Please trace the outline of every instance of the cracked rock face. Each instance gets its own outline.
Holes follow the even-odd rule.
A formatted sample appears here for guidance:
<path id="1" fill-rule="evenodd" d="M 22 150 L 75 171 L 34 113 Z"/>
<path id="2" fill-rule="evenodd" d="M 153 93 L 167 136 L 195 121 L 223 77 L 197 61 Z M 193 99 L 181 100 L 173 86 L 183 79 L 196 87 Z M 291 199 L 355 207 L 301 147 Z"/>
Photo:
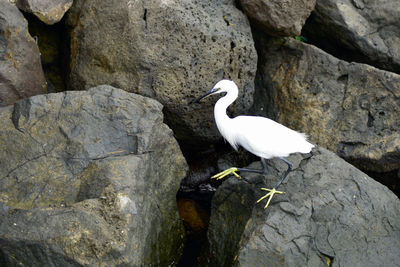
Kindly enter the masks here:
<path id="1" fill-rule="evenodd" d="M 289 39 L 283 42 L 273 41 L 264 44 L 261 72 L 263 76 L 264 81 L 257 93 L 256 109 L 263 109 L 269 111 L 271 116 L 281 123 L 310 135 L 312 141 L 337 153 L 343 158 L 364 170 L 379 172 L 387 172 L 394 171 L 400 168 L 400 75 L 378 69 L 364 64 L 350 63 L 338 59 L 313 46 Z"/>
<path id="2" fill-rule="evenodd" d="M 382 265 L 395 266 L 400 262 L 400 200 L 388 189 L 338 157 L 333 153 L 319 147 L 307 155 L 292 155 L 288 159 L 294 163 L 294 170 L 278 189 L 287 193 L 275 196 L 266 210 L 262 209 L 265 203 L 255 204 L 256 200 L 264 194 L 260 187 L 272 188 L 288 166 L 279 159 L 268 161 L 268 172 L 265 177 L 252 173 L 242 173 L 248 182 L 231 177 L 220 186 L 213 198 L 211 218 L 208 235 L 212 254 L 211 261 L 215 266 L 275 266 L 376 266 Z M 248 167 L 262 168 L 258 161 Z"/>
<path id="3" fill-rule="evenodd" d="M 83 1 L 79 0 L 74 2 L 68 17 L 68 22 L 71 28 L 71 64 L 70 83 L 74 89 L 84 89 L 100 84 L 109 84 L 125 90 L 154 98 L 163 104 L 167 122 L 173 129 L 178 139 L 198 144 L 194 139 L 214 141 L 220 138 L 212 116 L 213 100 L 201 104 L 187 105 L 193 100 L 208 91 L 219 80 L 225 78 L 233 79 L 240 87 L 240 96 L 233 108 L 237 114 L 242 114 L 251 106 L 254 89 L 254 81 L 257 59 L 249 23 L 245 15 L 235 7 L 234 1 L 183 1 L 179 0 L 167 1 L 152 0 L 148 1 L 105 1 L 101 0 Z"/>
<path id="4" fill-rule="evenodd" d="M 185 176 L 187 165 L 170 130 L 163 122 L 162 105 L 157 101 L 105 85 L 85 91 L 77 91 L 37 96 L 19 101 L 13 106 L 0 108 L 0 148 L 0 211 L 2 218 L 0 225 L 0 248 L 3 261 L 12 266 L 20 263 L 39 266 L 52 264 L 56 266 L 75 265 L 121 264 L 134 266 L 169 265 L 179 257 L 183 231 L 177 210 L 175 197 L 181 179 Z"/>
<path id="5" fill-rule="evenodd" d="M 273 36 L 297 36 L 301 34 L 302 27 L 311 13 L 315 6 L 317 0 L 284 0 L 286 1 L 278 0 L 240 0 L 241 6 L 248 17 L 253 19 L 256 23 L 260 25 L 264 31 Z"/>
<path id="6" fill-rule="evenodd" d="M 46 89 L 46 82 L 40 60 L 40 53 L 35 41 L 29 34 L 27 22 L 17 7 L 6 0 L 0 0 L 0 107 L 12 104 L 16 101 L 23 98 L 39 94 L 45 93 Z"/>
<path id="7" fill-rule="evenodd" d="M 342 47 L 349 50 L 345 53 L 356 61 L 361 61 L 383 69 L 395 72 L 400 74 L 400 13 L 399 2 L 396 0 L 382 0 L 378 1 L 370 0 L 318 0 L 314 11 L 304 29 L 311 38 L 322 44 L 328 49 L 333 51 L 339 47 Z"/>

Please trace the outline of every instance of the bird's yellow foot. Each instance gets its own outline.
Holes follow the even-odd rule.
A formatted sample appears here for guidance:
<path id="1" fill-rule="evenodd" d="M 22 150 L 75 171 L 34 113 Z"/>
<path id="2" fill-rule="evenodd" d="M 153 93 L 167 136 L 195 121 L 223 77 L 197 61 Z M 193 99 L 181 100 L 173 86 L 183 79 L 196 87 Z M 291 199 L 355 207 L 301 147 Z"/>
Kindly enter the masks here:
<path id="1" fill-rule="evenodd" d="M 261 188 L 261 190 L 268 191 L 268 193 L 259 199 L 256 203 L 258 203 L 262 201 L 263 200 L 268 197 L 268 200 L 264 208 L 265 209 L 267 208 L 271 200 L 275 193 L 276 194 L 283 194 L 286 192 L 278 191 L 274 188 L 273 189 Z"/>
<path id="2" fill-rule="evenodd" d="M 228 175 L 232 174 L 236 176 L 236 177 L 240 179 L 241 178 L 236 172 L 239 170 L 235 167 L 234 167 L 227 169 L 211 177 L 212 179 L 216 179 L 218 180 L 223 178 Z"/>

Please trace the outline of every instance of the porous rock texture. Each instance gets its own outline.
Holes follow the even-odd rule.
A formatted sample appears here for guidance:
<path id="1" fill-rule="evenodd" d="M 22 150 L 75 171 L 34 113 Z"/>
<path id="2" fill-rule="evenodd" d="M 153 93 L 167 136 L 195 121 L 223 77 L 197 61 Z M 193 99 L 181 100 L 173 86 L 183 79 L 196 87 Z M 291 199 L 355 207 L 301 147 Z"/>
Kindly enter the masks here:
<path id="1" fill-rule="evenodd" d="M 215 1 L 158 0 L 142 1 L 130 1 L 76 0 L 68 17 L 68 23 L 70 27 L 71 49 L 71 70 L 69 82 L 72 87 L 78 89 L 85 89 L 98 84 L 106 83 L 128 91 L 155 98 L 165 106 L 166 120 L 173 130 L 178 139 L 196 144 L 195 138 L 214 141 L 220 137 L 217 131 L 212 114 L 213 100 L 207 103 L 188 105 L 190 101 L 205 93 L 220 79 L 229 78 L 238 83 L 240 89 L 240 97 L 233 107 L 236 113 L 243 113 L 251 106 L 257 58 L 249 24 L 245 15 L 236 8 L 233 0 Z"/>
<path id="2" fill-rule="evenodd" d="M 22 10 L 26 12 L 34 14 L 38 18 L 43 22 L 49 25 L 51 25 L 60 21 L 71 6 L 72 6 L 73 0 L 17 0 L 16 5 Z"/>
<path id="3" fill-rule="evenodd" d="M 0 109 L 0 188 L 0 253 L 3 266 L 29 265 L 34 266 L 108 266 L 113 265 L 136 266 L 168 266 L 179 259 L 183 236 L 183 228 L 177 212 L 175 195 L 188 168 L 171 131 L 163 122 L 162 105 L 157 101 L 108 86 L 103 85 L 86 91 L 78 91 L 44 95 L 32 97 Z"/>
<path id="4" fill-rule="evenodd" d="M 302 27 L 311 13 L 315 6 L 317 0 L 244 0 L 240 0 L 240 4 L 246 14 L 249 18 L 253 19 L 255 23 L 259 25 L 264 32 L 273 36 L 297 36 L 301 34 Z"/>
<path id="5" fill-rule="evenodd" d="M 35 41 L 29 34 L 27 22 L 16 6 L 5 0 L 0 0 L 0 107 L 12 104 L 19 99 L 39 94 L 45 93 L 46 89 L 46 81 L 43 72 L 40 60 L 40 53 Z"/>
<path id="6" fill-rule="evenodd" d="M 291 39 L 280 40 L 270 39 L 264 43 L 259 72 L 262 78 L 262 83 L 258 89 L 255 107 L 256 111 L 262 109 L 270 116 L 282 124 L 309 134 L 312 141 L 335 152 L 348 161 L 364 170 L 378 172 L 387 172 L 394 171 L 400 168 L 400 75 L 374 68 L 368 65 L 356 63 L 350 63 L 336 58 L 311 45 Z"/>
<path id="7" fill-rule="evenodd" d="M 294 169 L 279 189 L 287 193 L 280 195 L 276 195 L 267 209 L 263 209 L 265 202 L 256 205 L 256 200 L 264 194 L 260 187 L 272 188 L 288 166 L 279 159 L 268 161 L 268 172 L 266 176 L 253 173 L 241 173 L 245 179 L 228 178 L 217 191 L 213 198 L 211 219 L 208 234 L 211 257 L 210 266 L 398 266 L 400 259 L 400 200 L 389 190 L 331 152 L 319 147 L 307 155 L 292 154 L 288 159 L 294 163 Z M 258 161 L 248 167 L 262 168 Z"/>
<path id="8" fill-rule="evenodd" d="M 349 61 L 356 61 L 370 64 L 379 68 L 395 72 L 400 74 L 400 9 L 398 0 L 343 0 L 339 1 L 333 0 L 318 0 L 315 9 L 303 30 L 308 37 L 335 55 L 345 57 Z"/>

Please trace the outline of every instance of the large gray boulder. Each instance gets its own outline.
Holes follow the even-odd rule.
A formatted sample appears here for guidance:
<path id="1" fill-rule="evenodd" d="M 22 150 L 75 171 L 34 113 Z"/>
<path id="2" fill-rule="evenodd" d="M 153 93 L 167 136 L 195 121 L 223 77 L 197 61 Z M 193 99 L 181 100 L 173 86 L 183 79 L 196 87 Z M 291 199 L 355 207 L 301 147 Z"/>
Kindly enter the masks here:
<path id="1" fill-rule="evenodd" d="M 384 69 L 398 73 L 400 73 L 400 8 L 398 0 L 382 0 L 378 1 L 372 0 L 318 0 L 315 9 L 305 27 L 305 31 L 309 38 L 320 44 L 333 53 L 338 53 L 345 57 L 358 62 L 363 62 Z M 340 48 L 345 51 L 340 52 Z"/>
<path id="2" fill-rule="evenodd" d="M 400 200 L 389 190 L 331 152 L 319 147 L 307 155 L 294 155 L 288 158 L 294 165 L 294 170 L 279 189 L 287 193 L 273 198 L 269 207 L 265 211 L 263 208 L 265 203 L 255 204 L 256 200 L 264 194 L 258 187 L 273 187 L 279 178 L 288 166 L 279 159 L 268 162 L 268 172 L 266 176 L 252 173 L 241 173 L 247 181 L 229 178 L 218 189 L 212 200 L 212 212 L 208 234 L 210 244 L 211 266 L 356 266 L 400 266 Z M 262 168 L 258 161 L 249 166 L 256 168 Z"/>
<path id="3" fill-rule="evenodd" d="M 73 0 L 16 0 L 17 7 L 26 12 L 31 13 L 43 22 L 49 25 L 59 22 L 63 17 L 67 10 L 72 6 Z"/>
<path id="4" fill-rule="evenodd" d="M 309 134 L 312 141 L 329 149 L 364 170 L 378 172 L 391 172 L 400 168 L 400 123 L 399 119 L 400 105 L 400 75 L 378 69 L 364 64 L 350 63 L 338 59 L 313 46 L 290 39 L 282 41 L 270 40 L 264 43 L 260 67 L 260 71 L 263 81 L 257 92 L 256 110 L 263 109 L 267 114 L 283 124 Z"/>
<path id="5" fill-rule="evenodd" d="M 183 230 L 176 206 L 176 194 L 188 168 L 170 129 L 163 122 L 162 105 L 154 100 L 104 85 L 89 90 L 60 93 L 32 97 L 0 109 L 0 178 L 0 253 L 3 262 L 7 267 L 20 264 L 34 266 L 71 266 L 92 265 L 167 266 L 180 257 Z"/>
<path id="6" fill-rule="evenodd" d="M 240 0 L 240 4 L 246 14 L 249 18 L 253 19 L 255 23 L 261 26 L 262 30 L 273 36 L 296 36 L 301 34 L 302 28 L 315 6 L 317 0 L 289 0 L 285 1 L 279 0 Z"/>
<path id="7" fill-rule="evenodd" d="M 242 113 L 252 105 L 253 84 L 257 62 L 257 54 L 255 50 L 250 27 L 246 16 L 236 8 L 233 0 L 215 1 L 185 1 L 181 0 L 169 1 L 152 0 L 148 1 L 129 1 L 77 0 L 71 9 L 68 18 L 71 42 L 71 70 L 69 82 L 73 89 L 86 89 L 98 84 L 107 83 L 125 90 L 154 98 L 163 103 L 167 123 L 172 127 L 178 139 L 196 143 L 195 138 L 214 140 L 220 138 L 211 115 L 212 104 L 196 105 L 188 105 L 189 102 L 211 88 L 221 78 L 232 78 L 241 88 L 240 96 L 234 108 L 237 113 Z"/>
<path id="8" fill-rule="evenodd" d="M 6 0 L 0 0 L 0 107 L 12 104 L 19 99 L 39 94 L 45 93 L 46 89 L 46 83 L 40 60 L 40 53 L 34 39 L 29 35 L 27 22 L 17 7 Z"/>

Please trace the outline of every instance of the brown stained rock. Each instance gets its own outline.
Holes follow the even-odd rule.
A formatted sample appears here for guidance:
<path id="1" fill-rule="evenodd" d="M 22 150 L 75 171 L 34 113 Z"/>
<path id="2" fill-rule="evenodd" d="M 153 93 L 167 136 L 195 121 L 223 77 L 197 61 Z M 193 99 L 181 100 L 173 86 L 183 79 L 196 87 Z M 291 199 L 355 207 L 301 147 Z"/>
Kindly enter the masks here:
<path id="1" fill-rule="evenodd" d="M 262 27 L 263 30 L 270 35 L 275 36 L 295 36 L 300 35 L 302 27 L 314 8 L 317 0 L 272 0 L 240 0 L 240 4 L 247 16 L 253 20 Z"/>
<path id="2" fill-rule="evenodd" d="M 29 34 L 26 20 L 17 8 L 6 0 L 0 0 L 0 106 L 4 106 L 12 104 L 19 99 L 39 94 L 46 93 L 46 83 L 40 60 L 40 53 L 35 41 Z"/>
<path id="3" fill-rule="evenodd" d="M 51 25 L 60 21 L 64 15 L 73 4 L 73 0 L 17 0 L 16 5 L 22 10 L 26 12 L 34 14 L 38 18 L 43 22 L 49 25 Z"/>
<path id="4" fill-rule="evenodd" d="M 239 98 L 232 109 L 237 113 L 244 113 L 251 106 L 257 58 L 249 23 L 245 15 L 235 7 L 234 1 L 208 1 L 204 2 L 186 1 L 119 1 L 105 1 L 101 0 L 89 1 L 76 0 L 68 17 L 68 22 L 71 27 L 71 62 L 70 85 L 76 89 L 84 89 L 100 84 L 111 84 L 130 92 L 134 92 L 157 99 L 163 104 L 167 122 L 172 127 L 177 138 L 189 142 L 198 143 L 195 138 L 214 140 L 221 138 L 214 123 L 212 108 L 213 101 L 197 104 L 189 105 L 190 101 L 196 98 L 208 90 L 218 81 L 223 78 L 233 79 L 241 89 Z"/>
<path id="5" fill-rule="evenodd" d="M 265 86 L 257 92 L 264 95 L 257 98 L 256 109 L 268 110 L 275 119 L 283 124 L 308 134 L 312 141 L 337 153 L 363 170 L 379 172 L 387 172 L 396 170 L 400 168 L 400 75 L 378 69 L 364 64 L 350 63 L 338 59 L 313 46 L 291 39 L 281 43 L 272 41 L 263 45 L 265 49 L 263 53 L 261 70 Z"/>
<path id="6" fill-rule="evenodd" d="M 179 198 L 177 202 L 180 216 L 191 231 L 199 231 L 205 229 L 207 226 L 209 218 L 209 216 L 204 209 L 198 203 L 191 199 L 185 198 Z"/>

